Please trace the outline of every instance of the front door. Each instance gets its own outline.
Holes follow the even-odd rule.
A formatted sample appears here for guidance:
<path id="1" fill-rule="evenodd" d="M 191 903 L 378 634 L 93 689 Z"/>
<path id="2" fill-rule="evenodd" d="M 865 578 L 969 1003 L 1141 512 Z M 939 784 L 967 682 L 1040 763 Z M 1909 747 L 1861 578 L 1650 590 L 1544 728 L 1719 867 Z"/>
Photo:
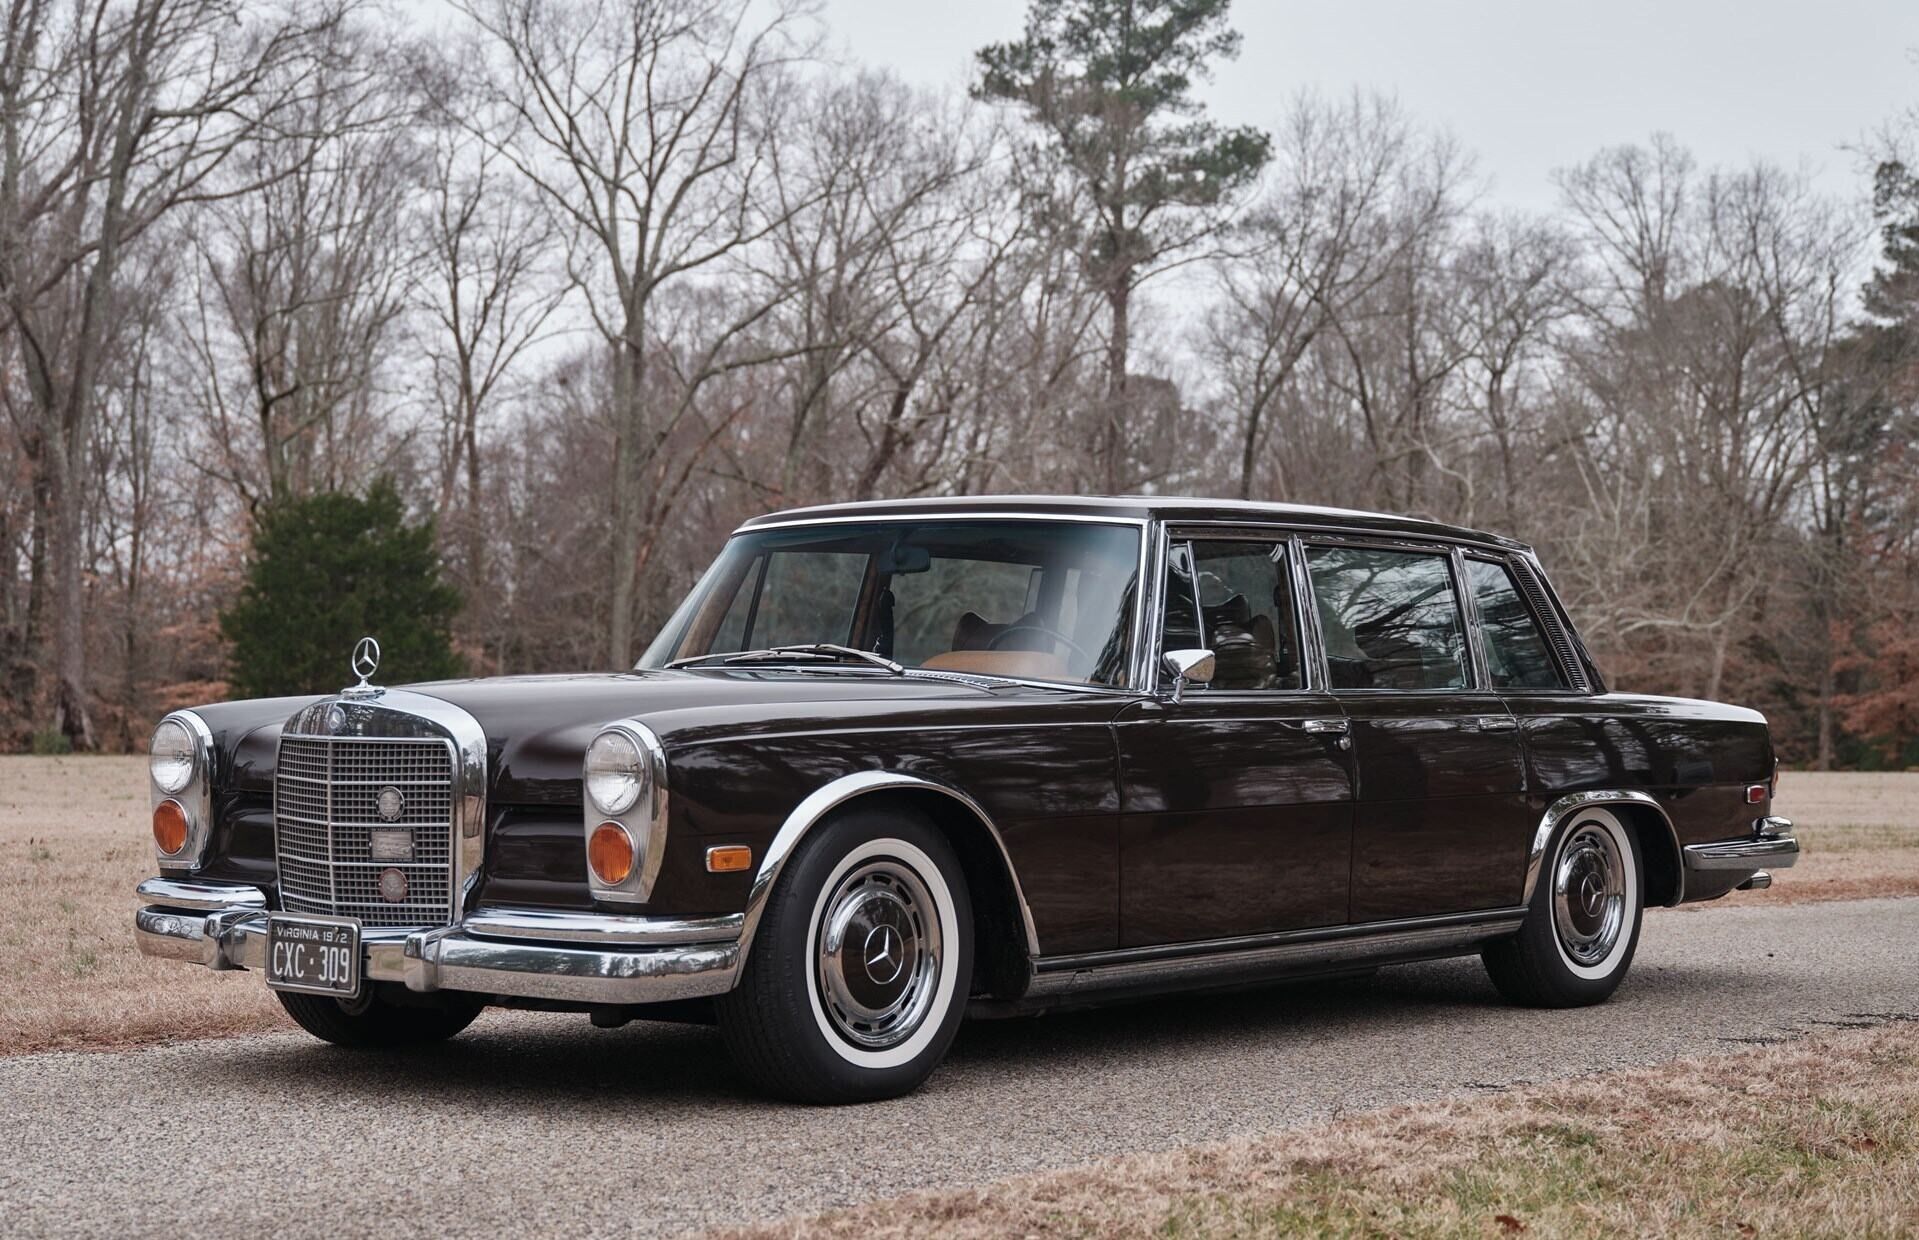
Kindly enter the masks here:
<path id="1" fill-rule="evenodd" d="M 1517 902 L 1513 876 L 1523 873 L 1532 830 L 1520 736 L 1509 708 L 1477 672 L 1457 587 L 1458 562 L 1447 549 L 1313 541 L 1304 550 L 1332 692 L 1349 721 L 1357 774 L 1351 904 L 1353 922 L 1371 922 L 1510 906 Z"/>
<path id="2" fill-rule="evenodd" d="M 1351 862 L 1353 766 L 1340 707 L 1329 693 L 1308 686 L 1294 566 L 1295 546 L 1286 536 L 1271 532 L 1174 538 L 1169 561 L 1161 649 L 1206 648 L 1215 652 L 1216 670 L 1211 684 L 1187 686 L 1176 703 L 1166 681 L 1157 697 L 1129 706 L 1116 723 L 1121 775 L 1121 944 L 1131 946 L 1198 941 L 1345 923 Z"/>

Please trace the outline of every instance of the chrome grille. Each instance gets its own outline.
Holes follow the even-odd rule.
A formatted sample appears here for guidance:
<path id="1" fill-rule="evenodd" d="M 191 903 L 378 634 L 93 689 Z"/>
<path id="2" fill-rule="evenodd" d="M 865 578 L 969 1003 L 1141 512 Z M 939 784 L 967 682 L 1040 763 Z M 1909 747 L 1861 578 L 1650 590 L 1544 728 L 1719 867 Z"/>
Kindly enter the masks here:
<path id="1" fill-rule="evenodd" d="M 371 927 L 442 925 L 453 921 L 453 754 L 450 742 L 433 740 L 284 736 L 280 744 L 275 783 L 275 833 L 282 905 L 286 910 L 352 917 Z M 369 852 L 372 829 L 412 828 L 413 859 L 403 864 L 372 860 Z M 398 868 L 407 878 L 407 896 L 397 904 L 382 897 L 379 884 L 382 871 Z M 376 807 L 379 790 L 390 786 L 399 789 L 405 801 L 397 822 L 381 820 Z"/>

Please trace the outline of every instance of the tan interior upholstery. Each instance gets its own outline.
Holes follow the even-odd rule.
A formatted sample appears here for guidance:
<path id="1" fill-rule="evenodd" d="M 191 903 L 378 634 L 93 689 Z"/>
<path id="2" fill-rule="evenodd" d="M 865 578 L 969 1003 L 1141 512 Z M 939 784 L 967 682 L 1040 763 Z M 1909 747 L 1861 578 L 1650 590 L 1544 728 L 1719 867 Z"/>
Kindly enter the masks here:
<path id="1" fill-rule="evenodd" d="M 968 649 L 950 651 L 927 658 L 920 666 L 929 669 L 1034 679 L 1061 680 L 1069 679 L 1064 658 L 1058 654 L 1032 651 Z"/>

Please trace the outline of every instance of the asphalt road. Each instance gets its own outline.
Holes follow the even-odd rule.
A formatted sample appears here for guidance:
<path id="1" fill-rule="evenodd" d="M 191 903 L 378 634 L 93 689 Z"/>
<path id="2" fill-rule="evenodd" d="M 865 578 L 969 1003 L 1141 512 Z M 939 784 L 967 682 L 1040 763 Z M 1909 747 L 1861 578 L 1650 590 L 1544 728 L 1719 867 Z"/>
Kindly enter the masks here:
<path id="1" fill-rule="evenodd" d="M 1919 899 L 1653 914 L 1631 978 L 1610 1004 L 1572 1012 L 1531 1012 L 1502 1006 L 1472 959 L 1389 969 L 1372 978 L 964 1028 L 950 1062 L 919 1095 L 897 1102 L 832 1111 L 767 1104 L 737 1087 L 712 1030 L 640 1024 L 599 1032 L 582 1017 L 494 1013 L 444 1047 L 381 1059 L 336 1051 L 297 1034 L 196 1042 L 152 1050 L 0 1058 L 0 1235 L 229 1235 L 269 1229 L 279 1235 L 654 1234 L 799 1211 L 1317 1121 L 1345 1112 L 1791 1039 L 1833 1026 L 1919 1017 Z"/>

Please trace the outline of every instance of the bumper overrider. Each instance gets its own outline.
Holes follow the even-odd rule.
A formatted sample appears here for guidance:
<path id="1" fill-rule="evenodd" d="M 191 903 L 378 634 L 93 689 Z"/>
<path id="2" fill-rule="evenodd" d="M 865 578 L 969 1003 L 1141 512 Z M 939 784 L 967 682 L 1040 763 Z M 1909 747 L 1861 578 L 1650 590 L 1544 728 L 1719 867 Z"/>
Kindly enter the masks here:
<path id="1" fill-rule="evenodd" d="M 481 908 L 451 927 L 411 930 L 364 929 L 361 948 L 362 979 L 399 983 L 416 992 L 454 991 L 496 996 L 610 1005 L 662 1003 L 715 995 L 732 989 L 740 967 L 742 915 L 692 919 L 614 915 L 519 908 Z M 139 884 L 135 929 L 139 950 L 150 956 L 194 962 L 217 971 L 266 967 L 268 902 L 260 888 L 239 884 L 154 878 Z"/>

